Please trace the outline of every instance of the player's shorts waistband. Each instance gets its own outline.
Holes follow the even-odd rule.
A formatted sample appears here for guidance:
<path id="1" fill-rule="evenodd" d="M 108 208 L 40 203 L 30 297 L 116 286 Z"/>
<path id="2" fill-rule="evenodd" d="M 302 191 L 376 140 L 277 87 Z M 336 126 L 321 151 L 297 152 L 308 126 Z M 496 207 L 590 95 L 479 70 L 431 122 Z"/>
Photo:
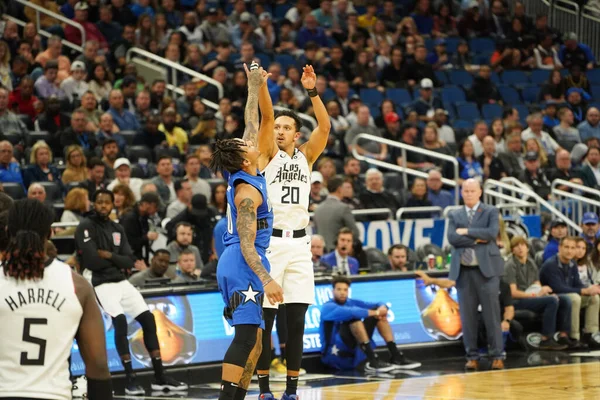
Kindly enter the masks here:
<path id="1" fill-rule="evenodd" d="M 272 236 L 276 237 L 285 238 L 301 238 L 307 235 L 306 230 L 307 229 L 295 230 L 289 230 L 273 229 Z"/>

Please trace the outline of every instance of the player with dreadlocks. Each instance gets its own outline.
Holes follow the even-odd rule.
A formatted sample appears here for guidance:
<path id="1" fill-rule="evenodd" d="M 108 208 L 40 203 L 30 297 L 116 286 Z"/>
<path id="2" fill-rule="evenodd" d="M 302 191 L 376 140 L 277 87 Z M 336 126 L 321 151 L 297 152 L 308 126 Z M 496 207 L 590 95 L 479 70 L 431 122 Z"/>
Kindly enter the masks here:
<path id="1" fill-rule="evenodd" d="M 71 383 L 69 376 L 68 360 L 75 337 L 85 364 L 88 383 L 88 399 L 93 400 L 112 399 L 112 387 L 107 361 L 104 326 L 92 287 L 84 278 L 74 273 L 68 265 L 48 256 L 45 251 L 46 243 L 50 236 L 54 215 L 52 209 L 35 199 L 24 199 L 14 203 L 7 215 L 7 237 L 1 239 L 0 248 L 5 252 L 0 274 L 0 333 L 3 343 L 0 347 L 0 398 L 71 399 Z"/>

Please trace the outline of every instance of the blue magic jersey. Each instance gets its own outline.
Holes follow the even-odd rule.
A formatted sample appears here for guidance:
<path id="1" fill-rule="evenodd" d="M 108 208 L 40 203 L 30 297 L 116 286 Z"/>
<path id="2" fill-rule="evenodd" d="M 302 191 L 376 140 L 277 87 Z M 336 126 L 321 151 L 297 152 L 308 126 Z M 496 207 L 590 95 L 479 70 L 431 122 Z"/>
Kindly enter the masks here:
<path id="1" fill-rule="evenodd" d="M 237 209 L 234 202 L 236 185 L 242 183 L 246 183 L 251 185 L 257 189 L 261 194 L 263 201 L 257 210 L 257 221 L 258 225 L 255 242 L 255 247 L 265 249 L 269 246 L 272 233 L 273 219 L 273 213 L 272 208 L 268 199 L 266 179 L 257 171 L 256 177 L 240 170 L 230 175 L 228 182 L 227 195 L 228 206 L 227 211 L 227 230 L 223 237 L 223 241 L 225 246 L 237 243 L 240 243 L 236 225 L 237 221 Z"/>

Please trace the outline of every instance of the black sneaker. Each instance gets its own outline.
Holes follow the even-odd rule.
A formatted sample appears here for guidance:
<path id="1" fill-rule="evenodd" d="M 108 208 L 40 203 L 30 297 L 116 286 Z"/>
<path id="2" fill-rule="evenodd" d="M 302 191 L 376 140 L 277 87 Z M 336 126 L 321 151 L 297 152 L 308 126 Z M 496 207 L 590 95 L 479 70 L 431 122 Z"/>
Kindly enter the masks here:
<path id="1" fill-rule="evenodd" d="M 161 391 L 180 391 L 187 390 L 188 386 L 186 383 L 180 382 L 166 375 L 160 378 L 156 378 L 152 381 L 151 386 L 152 390 Z"/>
<path id="2" fill-rule="evenodd" d="M 564 350 L 568 348 L 568 344 L 562 344 L 555 342 L 553 339 L 549 338 L 548 339 L 542 340 L 540 341 L 539 346 L 539 350 L 554 351 L 559 351 Z"/>
<path id="3" fill-rule="evenodd" d="M 571 339 L 567 337 L 563 336 L 560 336 L 557 341 L 559 344 L 563 344 L 567 345 L 569 350 L 587 350 L 588 348 L 587 344 L 583 343 L 580 341 L 575 339 Z"/>
<path id="4" fill-rule="evenodd" d="M 145 391 L 142 387 L 138 385 L 135 379 L 136 378 L 129 378 L 127 382 L 125 389 L 125 394 L 128 395 L 145 395 Z"/>
<path id="5" fill-rule="evenodd" d="M 390 359 L 390 364 L 394 365 L 396 368 L 401 369 L 413 369 L 421 367 L 422 363 L 414 361 L 407 358 L 405 356 L 403 353 L 400 353 L 400 357 Z"/>
<path id="6" fill-rule="evenodd" d="M 397 366 L 388 363 L 381 360 L 378 358 L 371 362 L 367 362 L 365 366 L 365 371 L 370 372 L 388 372 L 393 370 L 397 368 Z"/>

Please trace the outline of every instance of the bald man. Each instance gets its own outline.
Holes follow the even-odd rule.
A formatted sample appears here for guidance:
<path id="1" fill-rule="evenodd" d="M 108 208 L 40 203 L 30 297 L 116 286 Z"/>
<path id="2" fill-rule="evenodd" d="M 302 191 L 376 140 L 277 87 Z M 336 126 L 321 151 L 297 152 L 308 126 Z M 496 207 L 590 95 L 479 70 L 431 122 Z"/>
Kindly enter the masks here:
<path id="1" fill-rule="evenodd" d="M 437 170 L 433 169 L 428 172 L 427 183 L 428 193 L 427 197 L 433 206 L 438 206 L 444 209 L 447 207 L 455 204 L 454 198 L 450 192 L 446 190 L 442 189 L 442 174 Z"/>
<path id="2" fill-rule="evenodd" d="M 488 337 L 489 355 L 492 362 L 491 369 L 503 369 L 503 343 L 499 301 L 500 279 L 504 271 L 504 263 L 496 242 L 499 230 L 499 217 L 497 208 L 479 202 L 482 192 L 479 182 L 473 179 L 468 179 L 463 183 L 461 191 L 465 206 L 448 214 L 448 240 L 452 247 L 452 255 L 449 279 L 456 281 L 463 335 L 463 342 L 466 352 L 467 362 L 465 366 L 467 370 L 479 370 L 479 352 L 477 344 L 478 318 L 478 306 L 482 307 L 482 314 Z"/>
<path id="3" fill-rule="evenodd" d="M 585 143 L 587 139 L 591 138 L 595 138 L 600 139 L 600 111 L 596 107 L 592 107 L 588 109 L 586 116 L 586 120 L 579 124 L 577 127 L 580 135 L 581 141 Z"/>
<path id="4" fill-rule="evenodd" d="M 496 157 L 496 140 L 491 136 L 487 136 L 482 140 L 483 154 L 477 159 L 483 168 L 484 174 L 484 179 L 490 179 L 499 180 L 507 175 L 506 171 L 504 166 L 498 157 Z"/>
<path id="5" fill-rule="evenodd" d="M 569 151 L 561 149 L 556 152 L 555 161 L 555 168 L 550 171 L 549 177 L 550 181 L 554 181 L 555 179 L 559 179 L 572 182 L 578 184 L 583 185 L 583 181 L 578 173 L 572 169 L 571 157 Z M 571 191 L 570 187 L 562 185 L 557 188 L 566 191 Z"/>

